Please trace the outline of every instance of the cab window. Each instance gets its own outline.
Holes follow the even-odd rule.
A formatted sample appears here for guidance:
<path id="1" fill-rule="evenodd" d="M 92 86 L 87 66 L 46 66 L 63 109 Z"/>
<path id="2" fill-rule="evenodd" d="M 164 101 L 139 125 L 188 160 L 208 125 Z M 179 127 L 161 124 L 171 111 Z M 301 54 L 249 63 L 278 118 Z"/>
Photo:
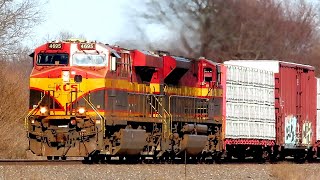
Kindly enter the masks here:
<path id="1" fill-rule="evenodd" d="M 211 82 L 213 80 L 212 73 L 212 69 L 210 68 L 204 68 L 204 81 L 207 82 Z"/>
<path id="2" fill-rule="evenodd" d="M 77 66 L 106 66 L 107 62 L 106 55 L 104 54 L 93 54 L 77 53 L 78 54 L 74 54 L 72 60 L 72 65 Z"/>
<path id="3" fill-rule="evenodd" d="M 37 57 L 37 65 L 68 65 L 69 55 L 64 53 L 56 54 L 43 53 L 39 53 Z"/>

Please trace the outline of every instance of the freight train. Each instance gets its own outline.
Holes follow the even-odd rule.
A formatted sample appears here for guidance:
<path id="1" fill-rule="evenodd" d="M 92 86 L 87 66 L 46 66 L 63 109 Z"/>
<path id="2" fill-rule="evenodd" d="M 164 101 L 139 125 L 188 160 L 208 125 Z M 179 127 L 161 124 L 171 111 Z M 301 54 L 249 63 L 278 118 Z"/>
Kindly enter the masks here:
<path id="1" fill-rule="evenodd" d="M 45 156 L 49 159 L 65 159 L 69 157 L 83 157 L 87 161 L 106 161 L 116 156 L 119 160 L 139 161 L 147 158 L 156 161 L 173 161 L 180 159 L 199 161 L 228 159 L 233 158 L 243 159 L 247 157 L 253 157 L 260 160 L 271 159 L 280 159 L 290 155 L 299 160 L 317 157 L 316 124 L 316 104 L 317 88 L 314 68 L 310 66 L 279 61 L 228 61 L 222 64 L 214 62 L 203 57 L 195 59 L 175 56 L 163 51 L 130 50 L 107 44 L 76 39 L 49 42 L 36 48 L 30 56 L 33 57 L 33 69 L 30 76 L 30 95 L 29 112 L 25 119 L 30 151 L 39 156 Z"/>

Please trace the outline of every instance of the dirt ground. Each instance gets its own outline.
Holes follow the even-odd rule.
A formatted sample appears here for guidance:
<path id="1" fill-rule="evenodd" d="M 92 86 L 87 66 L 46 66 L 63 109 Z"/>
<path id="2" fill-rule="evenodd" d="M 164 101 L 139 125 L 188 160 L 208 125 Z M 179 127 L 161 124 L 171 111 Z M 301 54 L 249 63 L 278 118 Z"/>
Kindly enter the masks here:
<path id="1" fill-rule="evenodd" d="M 55 165 L 6 165 L 0 166 L 0 179 L 83 179 L 155 179 L 159 180 L 164 179 L 232 179 L 239 180 L 246 179 L 261 179 L 265 180 L 270 179 L 291 179 L 295 180 L 306 179 L 320 179 L 320 168 L 319 164 L 219 164 L 215 164 L 209 165 L 205 164 L 201 165 L 186 165 L 181 164 L 177 165 L 152 165 L 148 164 L 130 165 L 110 165 L 106 164 L 94 165 L 77 164 L 73 165 Z"/>

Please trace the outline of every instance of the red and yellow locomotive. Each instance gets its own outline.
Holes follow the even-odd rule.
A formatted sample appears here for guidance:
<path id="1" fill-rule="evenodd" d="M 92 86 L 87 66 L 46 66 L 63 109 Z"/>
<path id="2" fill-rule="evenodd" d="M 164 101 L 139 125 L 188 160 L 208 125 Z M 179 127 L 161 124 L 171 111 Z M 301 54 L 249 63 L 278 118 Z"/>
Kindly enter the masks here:
<path id="1" fill-rule="evenodd" d="M 222 133 L 223 114 L 222 109 L 222 89 L 220 83 L 221 76 L 220 67 L 216 64 L 203 58 L 194 59 L 172 56 L 165 52 L 154 52 L 123 49 L 119 47 L 96 42 L 89 42 L 81 40 L 72 39 L 58 42 L 50 42 L 36 48 L 33 54 L 34 65 L 30 78 L 30 111 L 25 119 L 28 135 L 30 149 L 35 155 L 46 156 L 50 159 L 54 158 L 79 157 L 91 158 L 104 160 L 116 156 L 120 158 L 135 159 L 148 157 L 169 159 L 179 156 L 184 157 L 185 154 L 194 158 L 203 159 L 209 156 L 220 157 L 223 148 Z"/>

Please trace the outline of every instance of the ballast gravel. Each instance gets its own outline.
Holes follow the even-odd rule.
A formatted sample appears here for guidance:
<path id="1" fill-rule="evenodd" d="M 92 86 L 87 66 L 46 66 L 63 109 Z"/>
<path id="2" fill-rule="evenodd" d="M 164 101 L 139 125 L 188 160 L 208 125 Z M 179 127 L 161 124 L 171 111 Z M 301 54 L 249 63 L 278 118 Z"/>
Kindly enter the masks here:
<path id="1" fill-rule="evenodd" d="M 264 180 L 273 179 L 320 179 L 320 166 L 317 164 L 209 164 L 189 164 L 185 166 L 184 164 L 146 164 L 128 165 L 124 164 L 120 165 L 108 164 L 99 164 L 91 165 L 81 164 L 67 165 L 63 164 L 45 165 L 4 165 L 0 166 L 0 179 L 8 180 L 13 179 L 28 179 L 36 180 L 44 179 L 48 180 L 53 179 L 57 179 L 61 180 L 68 179 L 76 180 L 85 179 L 89 179 L 100 180 L 98 179 L 122 180 L 139 179 L 137 180 L 154 179 L 158 180 L 169 179 L 191 179 L 229 179 L 227 180 L 258 179 Z"/>

